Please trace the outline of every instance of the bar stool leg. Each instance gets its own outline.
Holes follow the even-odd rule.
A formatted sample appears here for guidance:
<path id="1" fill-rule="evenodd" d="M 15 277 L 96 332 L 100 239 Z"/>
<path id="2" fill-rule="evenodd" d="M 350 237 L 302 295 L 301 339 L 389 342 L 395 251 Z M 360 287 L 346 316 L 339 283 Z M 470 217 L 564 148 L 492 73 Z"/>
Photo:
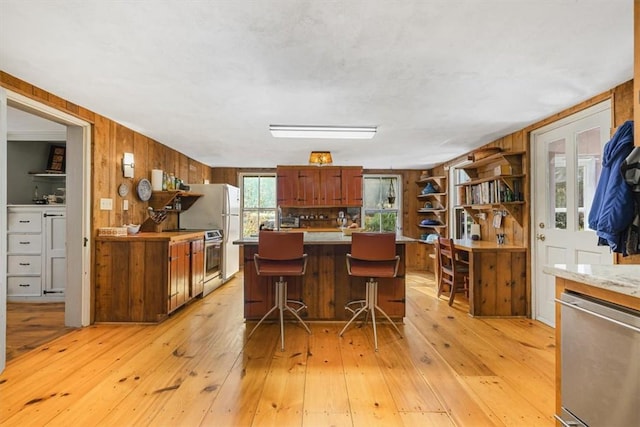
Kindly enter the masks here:
<path id="1" fill-rule="evenodd" d="M 367 312 L 367 316 L 369 312 L 371 312 L 371 316 L 374 335 L 374 347 L 376 352 L 378 351 L 377 330 L 376 319 L 375 314 L 375 310 L 377 306 L 376 299 L 377 301 L 377 283 L 372 280 L 367 283 L 367 293 L 369 310 Z"/>
<path id="2" fill-rule="evenodd" d="M 403 338 L 402 334 L 397 326 L 377 303 L 378 299 L 378 282 L 372 279 L 366 282 L 365 300 L 365 304 L 359 309 L 355 313 L 338 335 L 342 337 L 344 333 L 349 326 L 361 313 L 366 312 L 365 323 L 370 313 L 371 314 L 374 336 L 374 341 L 375 351 L 378 351 L 377 330 L 377 326 L 375 314 L 375 310 L 377 310 L 385 317 L 398 333 L 401 339 Z"/>
<path id="3" fill-rule="evenodd" d="M 279 311 L 280 323 L 281 348 L 281 351 L 284 351 L 284 315 L 285 301 L 284 301 L 286 293 L 286 283 L 281 279 L 276 284 L 276 298 Z"/>
<path id="4" fill-rule="evenodd" d="M 249 339 L 255 331 L 271 313 L 273 313 L 276 309 L 279 310 L 280 333 L 281 341 L 281 351 L 284 351 L 284 312 L 287 311 L 291 312 L 295 318 L 299 321 L 308 333 L 311 334 L 311 331 L 307 325 L 298 314 L 301 309 L 306 308 L 306 304 L 296 301 L 291 301 L 301 304 L 301 307 L 297 309 L 297 310 L 287 305 L 287 283 L 282 276 L 275 284 L 275 304 L 260 320 L 248 335 Z"/>
<path id="5" fill-rule="evenodd" d="M 378 304 L 378 292 L 377 294 L 378 287 L 378 283 L 374 281 L 374 290 L 373 288 L 374 296 L 374 306 L 389 322 L 395 329 L 400 337 L 401 338 L 403 338 L 401 331 L 400 331 L 395 322 L 393 322 L 389 316 L 387 314 Z"/>

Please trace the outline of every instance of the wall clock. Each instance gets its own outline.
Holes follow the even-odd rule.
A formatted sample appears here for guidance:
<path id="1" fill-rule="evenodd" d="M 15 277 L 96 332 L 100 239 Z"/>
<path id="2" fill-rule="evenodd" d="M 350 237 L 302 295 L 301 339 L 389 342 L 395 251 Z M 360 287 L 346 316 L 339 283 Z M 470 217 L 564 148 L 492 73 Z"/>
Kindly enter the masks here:
<path id="1" fill-rule="evenodd" d="M 143 201 L 147 201 L 151 198 L 152 192 L 152 188 L 151 184 L 149 180 L 145 178 L 143 178 L 138 182 L 137 189 L 138 197 Z"/>
<path id="2" fill-rule="evenodd" d="M 124 183 L 123 183 L 119 185 L 118 189 L 118 193 L 121 197 L 125 197 L 129 192 L 129 188 L 128 184 Z"/>

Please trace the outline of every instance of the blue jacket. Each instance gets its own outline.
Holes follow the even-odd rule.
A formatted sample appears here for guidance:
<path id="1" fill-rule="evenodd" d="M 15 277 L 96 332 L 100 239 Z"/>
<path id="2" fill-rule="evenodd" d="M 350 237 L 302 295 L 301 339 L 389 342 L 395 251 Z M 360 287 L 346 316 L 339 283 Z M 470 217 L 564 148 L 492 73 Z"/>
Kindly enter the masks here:
<path id="1" fill-rule="evenodd" d="M 634 197 L 631 188 L 625 181 L 621 170 L 621 166 L 634 147 L 633 142 L 633 121 L 625 121 L 618 129 L 610 141 L 605 145 L 603 157 L 603 166 L 588 219 L 589 227 L 597 232 L 598 244 L 610 246 L 613 252 L 626 253 L 624 241 L 626 230 L 633 220 L 634 216 Z"/>

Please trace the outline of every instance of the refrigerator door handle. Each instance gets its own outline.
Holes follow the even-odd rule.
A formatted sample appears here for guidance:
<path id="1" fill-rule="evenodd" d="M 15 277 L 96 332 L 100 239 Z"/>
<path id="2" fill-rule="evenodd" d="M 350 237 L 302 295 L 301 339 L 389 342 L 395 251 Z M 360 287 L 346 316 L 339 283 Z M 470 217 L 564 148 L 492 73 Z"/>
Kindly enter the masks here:
<path id="1" fill-rule="evenodd" d="M 224 185 L 223 189 L 225 197 L 225 205 L 223 208 L 224 224 L 223 237 L 226 244 L 229 240 L 230 218 L 230 193 L 228 187 Z"/>

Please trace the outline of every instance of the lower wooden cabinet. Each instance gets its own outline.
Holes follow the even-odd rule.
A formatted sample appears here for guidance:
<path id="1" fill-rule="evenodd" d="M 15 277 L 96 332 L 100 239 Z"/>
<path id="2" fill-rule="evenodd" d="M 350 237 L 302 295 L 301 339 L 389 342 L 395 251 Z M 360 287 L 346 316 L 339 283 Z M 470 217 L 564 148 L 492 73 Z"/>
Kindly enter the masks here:
<path id="1" fill-rule="evenodd" d="M 202 237 L 174 242 L 170 240 L 100 238 L 96 239 L 96 259 L 95 282 L 96 286 L 95 309 L 95 322 L 158 322 L 202 292 L 204 271 L 204 242 Z"/>

